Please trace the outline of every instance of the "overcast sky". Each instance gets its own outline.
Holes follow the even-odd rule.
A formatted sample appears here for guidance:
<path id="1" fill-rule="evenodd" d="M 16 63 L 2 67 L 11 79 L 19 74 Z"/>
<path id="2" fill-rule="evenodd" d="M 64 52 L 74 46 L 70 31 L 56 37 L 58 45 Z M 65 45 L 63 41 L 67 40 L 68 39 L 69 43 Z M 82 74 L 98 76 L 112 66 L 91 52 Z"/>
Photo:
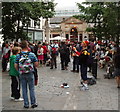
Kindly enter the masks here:
<path id="1" fill-rule="evenodd" d="M 66 9 L 70 10 L 71 8 L 71 10 L 76 9 L 77 11 L 77 8 L 76 3 L 80 3 L 86 1 L 84 0 L 55 0 L 55 3 L 58 3 L 56 7 L 56 10 L 68 10 Z"/>

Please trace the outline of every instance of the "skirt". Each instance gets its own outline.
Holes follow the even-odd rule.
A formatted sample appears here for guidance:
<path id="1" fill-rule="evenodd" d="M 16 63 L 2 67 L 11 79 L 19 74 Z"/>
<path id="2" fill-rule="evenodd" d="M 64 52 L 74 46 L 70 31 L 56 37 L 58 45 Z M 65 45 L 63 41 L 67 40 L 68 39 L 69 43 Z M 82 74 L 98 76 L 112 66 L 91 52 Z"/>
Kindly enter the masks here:
<path id="1" fill-rule="evenodd" d="M 38 55 L 38 60 L 44 60 L 44 56 L 42 55 Z"/>

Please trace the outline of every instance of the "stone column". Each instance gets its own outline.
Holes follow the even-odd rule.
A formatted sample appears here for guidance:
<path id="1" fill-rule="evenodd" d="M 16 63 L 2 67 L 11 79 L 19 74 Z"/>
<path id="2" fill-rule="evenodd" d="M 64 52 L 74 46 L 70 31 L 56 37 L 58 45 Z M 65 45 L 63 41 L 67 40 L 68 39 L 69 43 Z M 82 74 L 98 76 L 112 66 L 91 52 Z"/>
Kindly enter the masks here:
<path id="1" fill-rule="evenodd" d="M 69 41 L 70 39 L 70 31 L 69 33 Z"/>
<path id="2" fill-rule="evenodd" d="M 42 36 L 43 38 L 43 42 L 45 42 L 45 28 L 43 31 L 43 35 Z"/>
<path id="3" fill-rule="evenodd" d="M 48 19 L 48 17 L 45 21 L 45 32 L 46 38 L 46 42 L 50 42 L 50 29 Z"/>
<path id="4" fill-rule="evenodd" d="M 61 34 L 61 37 L 65 37 L 65 32 L 63 32 L 65 31 L 61 32 L 60 36 Z"/>

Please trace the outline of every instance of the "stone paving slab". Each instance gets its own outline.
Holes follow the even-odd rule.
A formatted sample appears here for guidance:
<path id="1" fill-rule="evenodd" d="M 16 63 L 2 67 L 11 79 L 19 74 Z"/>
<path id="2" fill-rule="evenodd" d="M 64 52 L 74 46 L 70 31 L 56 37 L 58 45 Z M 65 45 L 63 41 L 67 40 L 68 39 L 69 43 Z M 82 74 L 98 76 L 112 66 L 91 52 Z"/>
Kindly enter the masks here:
<path id="1" fill-rule="evenodd" d="M 114 79 L 104 79 L 103 74 L 106 72 L 103 70 L 99 69 L 98 72 L 98 77 L 97 84 L 92 86 L 89 86 L 89 90 L 87 91 L 81 91 L 80 88 L 80 74 L 78 73 L 74 73 L 70 72 L 71 68 L 71 63 L 68 70 L 66 71 L 61 71 L 60 68 L 60 61 L 58 61 L 58 68 L 56 69 L 51 70 L 49 67 L 40 67 L 38 68 L 39 78 L 39 82 L 37 86 L 35 87 L 36 89 L 36 93 L 38 105 L 39 106 L 33 110 L 115 110 L 113 111 L 118 110 L 118 89 L 116 88 L 116 84 Z M 2 77 L 2 106 L 3 110 L 26 110 L 24 109 L 23 108 L 23 102 L 15 102 L 9 99 L 10 95 L 10 76 L 9 78 L 7 71 L 6 73 L 0 74 Z M 61 84 L 63 83 L 66 82 L 69 84 L 70 88 L 65 89 L 60 87 Z M 31 108 L 27 110 L 32 110 Z"/>

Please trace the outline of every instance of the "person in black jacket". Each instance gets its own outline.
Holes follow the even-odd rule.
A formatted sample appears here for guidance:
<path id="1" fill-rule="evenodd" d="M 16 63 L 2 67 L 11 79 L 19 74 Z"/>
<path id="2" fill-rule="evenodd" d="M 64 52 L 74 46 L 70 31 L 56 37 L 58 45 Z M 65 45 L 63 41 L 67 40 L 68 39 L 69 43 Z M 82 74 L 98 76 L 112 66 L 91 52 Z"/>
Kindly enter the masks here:
<path id="1" fill-rule="evenodd" d="M 87 45 L 88 45 L 87 42 L 84 41 L 81 43 L 82 49 L 79 53 L 76 49 L 72 49 L 79 55 L 79 59 L 80 67 L 81 77 L 83 81 L 82 84 L 83 85 L 81 89 L 84 90 L 88 90 L 88 87 L 87 82 L 88 84 L 87 79 L 87 70 L 88 60 L 90 53 L 88 52 Z"/>
<path id="2" fill-rule="evenodd" d="M 120 47 L 118 47 L 113 59 L 114 63 L 115 71 L 114 72 L 115 77 L 116 75 L 117 88 L 120 88 Z"/>
<path id="3" fill-rule="evenodd" d="M 55 45 L 52 45 L 50 49 L 51 61 L 51 68 L 49 69 L 53 69 L 53 67 L 54 65 L 56 69 L 57 67 L 57 60 L 56 59 L 57 55 L 57 51 Z"/>
<path id="4" fill-rule="evenodd" d="M 69 59 L 70 52 L 69 51 L 65 43 L 66 42 L 61 42 L 61 45 L 59 49 L 61 62 L 61 70 L 67 70 Z"/>

